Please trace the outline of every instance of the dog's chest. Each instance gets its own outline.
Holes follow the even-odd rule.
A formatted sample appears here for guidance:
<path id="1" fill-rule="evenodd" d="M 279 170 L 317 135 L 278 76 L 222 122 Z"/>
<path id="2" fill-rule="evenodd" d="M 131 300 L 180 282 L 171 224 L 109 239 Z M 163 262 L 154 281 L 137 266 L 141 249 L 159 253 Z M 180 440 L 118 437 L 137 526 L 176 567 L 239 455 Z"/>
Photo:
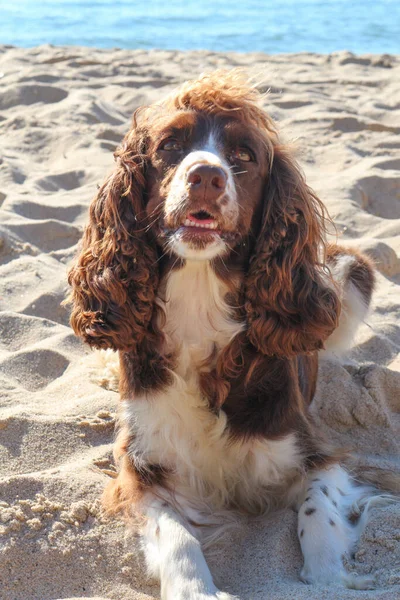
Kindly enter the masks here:
<path id="1" fill-rule="evenodd" d="M 202 396 L 199 384 L 199 372 L 212 366 L 211 358 L 242 329 L 242 325 L 230 318 L 229 309 L 224 300 L 226 289 L 207 265 L 198 263 L 176 272 L 167 283 L 165 296 L 166 330 L 168 343 L 178 354 L 178 361 L 173 377 L 173 384 L 161 392 L 152 393 L 125 404 L 125 416 L 134 439 L 129 451 L 138 461 L 161 465 L 170 471 L 176 486 L 185 493 L 195 492 L 197 496 L 220 507 L 233 501 L 248 507 L 260 499 L 260 488 L 279 486 L 298 466 L 299 456 L 294 435 L 289 435 L 278 441 L 249 439 L 233 441 L 230 436 L 226 416 L 222 409 L 218 416 L 210 411 L 207 400 Z"/>
<path id="2" fill-rule="evenodd" d="M 208 263 L 203 261 L 188 261 L 184 268 L 170 273 L 165 283 L 165 299 L 162 303 L 166 318 L 164 330 L 167 337 L 167 344 L 178 356 L 176 372 L 186 380 L 191 380 L 194 371 L 203 370 L 211 363 L 211 357 L 216 355 L 234 336 L 242 330 L 243 324 L 232 318 L 232 310 L 227 304 L 225 300 L 228 290 L 227 285 L 218 278 Z"/>

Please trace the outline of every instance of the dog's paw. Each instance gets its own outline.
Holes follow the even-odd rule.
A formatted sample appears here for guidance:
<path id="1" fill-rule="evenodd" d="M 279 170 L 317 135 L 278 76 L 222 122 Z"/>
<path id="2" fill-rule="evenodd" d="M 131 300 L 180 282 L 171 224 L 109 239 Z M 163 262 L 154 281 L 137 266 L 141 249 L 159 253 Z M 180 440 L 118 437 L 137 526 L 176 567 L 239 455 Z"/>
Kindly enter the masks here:
<path id="1" fill-rule="evenodd" d="M 347 573 L 343 568 L 338 569 L 334 568 L 318 569 L 312 569 L 304 566 L 300 574 L 301 581 L 306 584 L 317 584 L 334 585 L 356 590 L 367 590 L 374 589 L 375 585 L 375 581 L 373 577 L 369 576 L 363 576 L 351 573 L 352 574 Z"/>
<path id="2" fill-rule="evenodd" d="M 172 595 L 169 593 L 162 595 L 162 600 L 241 600 L 236 596 L 234 596 L 228 593 L 220 591 L 216 588 L 212 590 L 204 591 L 204 588 L 202 589 L 196 586 L 190 586 L 179 589 L 179 591 L 175 590 Z"/>
<path id="3" fill-rule="evenodd" d="M 201 593 L 196 594 L 182 597 L 182 600 L 241 600 L 237 597 L 224 592 L 216 592 L 215 594 Z"/>
<path id="4" fill-rule="evenodd" d="M 343 570 L 341 565 L 318 564 L 315 560 L 309 563 L 304 565 L 300 573 L 300 580 L 307 585 L 318 584 L 331 584 L 340 585 L 341 579 L 341 574 Z"/>
<path id="5" fill-rule="evenodd" d="M 200 594 L 198 597 L 197 595 L 193 597 L 193 600 L 241 600 L 237 597 L 224 592 L 218 591 L 217 590 L 216 594 Z"/>
<path id="6" fill-rule="evenodd" d="M 343 585 L 349 589 L 360 590 L 373 590 L 376 586 L 376 582 L 374 576 L 364 576 L 355 574 L 343 573 L 342 576 L 342 581 Z"/>

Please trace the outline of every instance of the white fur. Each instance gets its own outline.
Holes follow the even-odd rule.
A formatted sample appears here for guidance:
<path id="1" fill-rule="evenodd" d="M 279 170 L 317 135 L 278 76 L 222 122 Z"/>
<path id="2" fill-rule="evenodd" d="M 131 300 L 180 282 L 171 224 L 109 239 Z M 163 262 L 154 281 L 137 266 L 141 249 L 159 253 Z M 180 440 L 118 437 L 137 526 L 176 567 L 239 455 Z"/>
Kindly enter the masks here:
<path id="1" fill-rule="evenodd" d="M 148 504 L 145 510 L 147 521 L 144 539 L 144 549 L 149 568 L 153 574 L 158 575 L 161 582 L 161 600 L 235 600 L 233 596 L 219 591 L 213 583 L 212 577 L 200 547 L 200 543 L 191 530 L 187 522 L 170 507 L 158 499 L 152 499 Z"/>
<path id="2" fill-rule="evenodd" d="M 184 268 L 171 272 L 167 278 L 164 296 L 165 300 L 161 301 L 166 315 L 166 322 L 165 331 L 169 339 L 169 343 L 173 349 L 180 348 L 179 362 L 177 373 L 183 376 L 190 363 L 191 371 L 195 373 L 197 367 L 209 357 L 215 345 L 221 350 L 231 339 L 243 329 L 244 324 L 234 321 L 231 317 L 232 308 L 226 304 L 225 297 L 228 291 L 227 286 L 216 276 L 208 261 L 187 261 Z"/>
<path id="3" fill-rule="evenodd" d="M 325 348 L 325 352 L 320 353 L 320 357 L 330 358 L 335 357 L 340 357 L 352 346 L 357 329 L 369 310 L 360 292 L 348 278 L 350 268 L 358 260 L 352 255 L 346 254 L 339 257 L 331 268 L 333 279 L 338 284 L 341 295 L 341 312 L 339 320 L 339 325 L 326 341 Z"/>
<path id="4" fill-rule="evenodd" d="M 342 558 L 354 552 L 356 544 L 366 524 L 368 509 L 371 504 L 388 503 L 388 497 L 378 496 L 370 486 L 357 486 L 345 470 L 338 465 L 329 468 L 311 473 L 307 484 L 306 495 L 299 511 L 298 534 L 304 558 L 304 565 L 301 572 L 301 579 L 307 583 L 334 584 L 356 589 L 368 589 L 373 587 L 373 578 L 347 574 L 344 568 Z M 353 526 L 348 517 L 352 514 L 358 516 L 364 508 L 361 516 Z"/>

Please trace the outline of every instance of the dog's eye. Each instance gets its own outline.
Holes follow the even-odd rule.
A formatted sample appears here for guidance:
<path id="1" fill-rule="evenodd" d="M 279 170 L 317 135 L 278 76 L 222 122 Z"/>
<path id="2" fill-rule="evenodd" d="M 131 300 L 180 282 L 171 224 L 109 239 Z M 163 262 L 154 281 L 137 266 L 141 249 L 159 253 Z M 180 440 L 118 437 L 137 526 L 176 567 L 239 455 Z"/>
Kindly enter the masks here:
<path id="1" fill-rule="evenodd" d="M 184 150 L 182 145 L 179 141 L 172 139 L 168 139 L 161 143 L 159 149 L 167 151 L 180 151 Z"/>
<path id="2" fill-rule="evenodd" d="M 231 161 L 251 162 L 254 160 L 253 157 L 251 153 L 248 149 L 244 148 L 236 148 L 231 152 L 230 157 Z"/>

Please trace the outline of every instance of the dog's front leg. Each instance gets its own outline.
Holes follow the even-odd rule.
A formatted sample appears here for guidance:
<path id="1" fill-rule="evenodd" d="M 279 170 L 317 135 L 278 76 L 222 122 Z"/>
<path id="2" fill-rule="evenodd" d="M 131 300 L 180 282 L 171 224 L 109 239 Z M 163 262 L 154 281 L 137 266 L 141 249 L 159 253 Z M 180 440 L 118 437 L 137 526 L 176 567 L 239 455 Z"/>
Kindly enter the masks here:
<path id="1" fill-rule="evenodd" d="M 168 503 L 158 499 L 153 499 L 148 502 L 145 510 L 146 522 L 143 538 L 143 544 L 147 565 L 151 574 L 159 577 L 161 584 L 161 600 L 234 600 L 233 596 L 219 591 L 213 583 L 212 577 L 203 555 L 199 541 L 194 534 L 185 518 L 179 515 Z"/>

